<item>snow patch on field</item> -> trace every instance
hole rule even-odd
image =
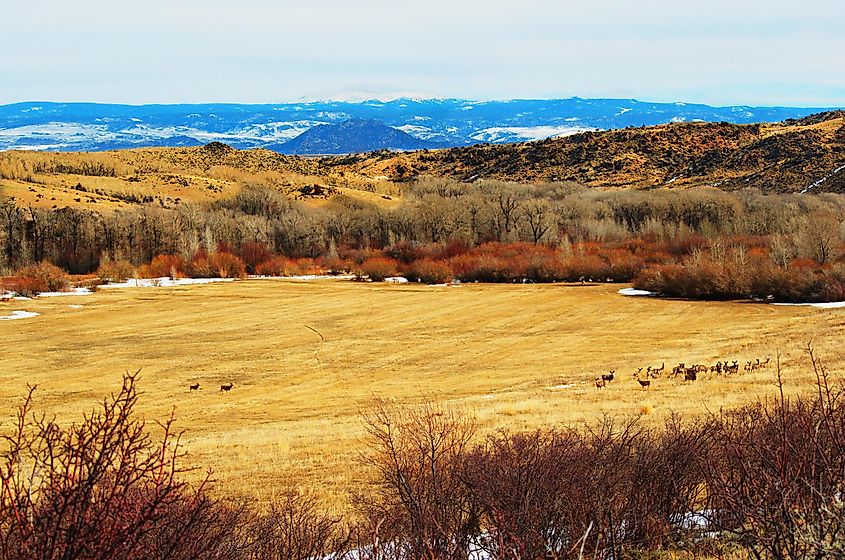
[[[823,309],[830,309],[845,308],[845,301],[841,301],[839,302],[809,303],[774,303],[774,305],[783,306],[801,306],[818,308]]]
[[[233,282],[234,278],[183,278],[175,279],[167,277],[144,279],[130,279],[121,283],[104,284],[98,287],[103,288],[141,288],[164,287],[171,287],[191,285],[198,285],[222,282]]]
[[[35,312],[29,312],[20,310],[16,310],[11,312],[11,314],[6,316],[0,316],[0,320],[14,320],[30,318],[36,317],[40,314]]]
[[[389,277],[384,279],[385,284],[386,283],[391,283],[402,284],[410,282],[407,278],[403,277]]]
[[[641,290],[633,288],[626,288],[618,290],[618,293],[625,296],[653,296],[658,295],[654,292],[647,291],[645,290]]]
[[[90,295],[94,292],[87,288],[74,288],[73,290],[60,292],[43,292],[39,293],[37,297],[51,297],[74,296],[85,296]]]

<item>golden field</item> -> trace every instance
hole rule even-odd
[[[728,378],[705,374],[695,384],[661,378],[649,389],[641,389],[631,376],[637,367],[698,363],[771,357],[780,352],[788,391],[810,388],[813,377],[803,348],[810,339],[833,372],[842,372],[845,361],[839,349],[845,333],[845,311],[742,303],[691,302],[620,296],[613,285],[465,285],[454,287],[370,284],[339,280],[248,280],[199,286],[102,290],[94,294],[0,303],[0,317],[16,309],[39,312],[36,318],[0,322],[0,410],[7,423],[30,383],[37,385],[36,408],[57,414],[62,419],[75,419],[120,385],[122,372],[141,369],[141,411],[148,420],[161,419],[174,409],[188,453],[188,464],[213,468],[218,492],[266,498],[293,484],[309,485],[340,506],[348,490],[361,484],[362,411],[378,396],[401,404],[436,399],[476,416],[483,432],[504,428],[515,430],[590,420],[604,413],[622,416],[644,415],[647,422],[658,422],[673,410],[696,416],[774,392],[775,367]],[[603,390],[595,389],[593,378],[616,368],[616,380]],[[234,383],[230,393],[219,392],[220,383]],[[202,390],[189,393],[188,384],[199,382]]]

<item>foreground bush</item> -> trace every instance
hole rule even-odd
[[[216,553],[229,547],[233,527],[229,525],[226,531],[206,531],[214,524],[234,522],[235,518],[204,494],[204,483],[193,489],[181,479],[179,435],[174,433],[172,419],[162,424],[159,438],[149,437],[145,423],[135,417],[133,411],[137,402],[136,375],[126,375],[121,390],[80,422],[66,427],[32,411],[34,388],[18,411],[15,429],[3,438],[5,444],[0,460],[0,558],[11,560],[47,559],[130,560],[154,557],[179,559],[217,557]]]
[[[70,283],[68,275],[60,268],[47,262],[42,262],[37,264],[20,269],[9,279],[7,287],[21,296],[33,297],[42,292],[56,292],[68,290]]]

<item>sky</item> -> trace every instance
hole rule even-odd
[[[84,101],[133,104],[216,102],[269,103],[343,97],[353,92],[481,99],[605,97],[726,104],[845,107],[845,3],[841,0],[712,0],[695,2],[682,0],[427,0],[419,2],[400,0],[344,1],[232,0],[87,0],[0,1],[3,45],[0,54],[0,104],[27,101]]]

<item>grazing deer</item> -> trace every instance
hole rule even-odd
[[[650,386],[651,382],[651,380],[643,380],[638,378],[637,380],[640,385],[642,388],[646,388]]]
[[[196,390],[199,390],[200,386],[200,384],[198,383],[193,384],[189,385],[189,392]]]
[[[604,374],[601,376],[603,381],[608,382],[613,381],[615,372],[617,370],[613,369],[615,370],[610,370],[609,374],[606,375]]]
[[[695,381],[697,378],[697,372],[695,368],[691,368],[685,371],[684,381]]]
[[[231,383],[227,384],[222,384],[220,387],[220,392],[226,392],[230,391],[233,387],[233,384]]]
[[[707,366],[702,364],[700,364],[693,366],[695,369],[697,373],[706,373],[708,370]]]
[[[601,377],[605,377],[603,376],[595,378],[595,384],[597,389],[605,388],[606,386],[606,381]]]

